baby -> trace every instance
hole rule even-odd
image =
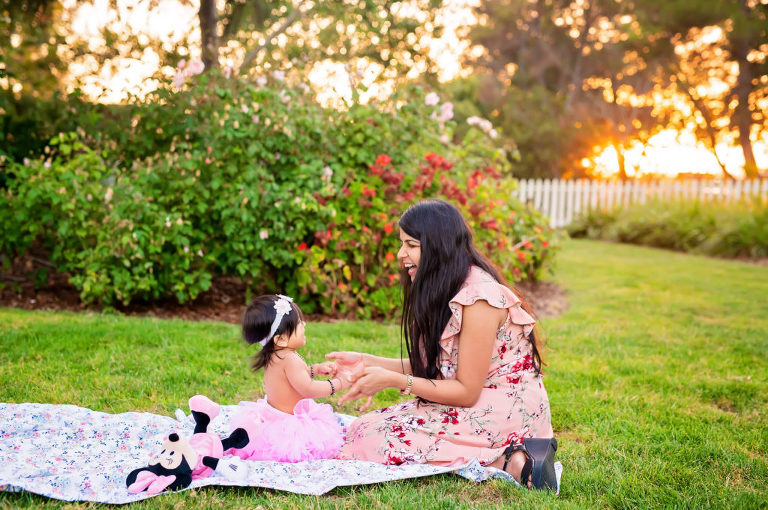
[[[249,344],[259,344],[263,347],[254,359],[253,370],[264,369],[264,386],[266,397],[255,402],[242,402],[231,424],[232,429],[242,428],[247,431],[250,441],[243,449],[230,449],[224,454],[234,454],[243,459],[295,462],[336,457],[343,441],[343,431],[330,405],[314,403],[313,398],[330,396],[350,385],[348,378],[336,377],[325,380],[313,380],[318,375],[336,375],[336,364],[332,362],[308,365],[296,351],[306,344],[304,315],[290,297],[279,295],[265,295],[254,298],[244,313],[242,327],[243,337]]]

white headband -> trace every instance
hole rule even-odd
[[[276,316],[271,326],[269,334],[258,343],[264,346],[273,337],[284,316],[290,313],[292,309],[291,303],[294,301],[291,297],[277,294],[278,299],[274,302],[274,308],[276,311]]]

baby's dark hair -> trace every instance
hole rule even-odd
[[[244,340],[250,344],[258,344],[269,335],[272,326],[277,314],[275,303],[280,299],[278,295],[270,294],[256,297],[247,307],[242,318],[242,333]],[[274,333],[258,353],[254,357],[252,368],[258,370],[268,365],[274,352],[278,350],[273,340],[276,335],[283,334],[292,335],[303,320],[303,315],[300,309],[295,303],[291,302],[291,311],[283,316]]]

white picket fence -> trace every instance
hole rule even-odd
[[[760,196],[764,199],[768,199],[768,178],[736,181],[728,180],[707,180],[691,179],[687,180],[625,181],[530,179],[519,181],[518,198],[524,202],[529,203],[550,218],[550,225],[555,228],[567,226],[584,211],[594,208],[610,209],[635,203],[642,203],[651,198],[659,198],[667,200],[682,199],[697,199],[701,201],[722,201],[731,202],[753,196]]]

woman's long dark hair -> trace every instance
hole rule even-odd
[[[278,299],[277,295],[270,294],[259,296],[253,299],[246,309],[242,319],[242,334],[245,341],[250,344],[257,344],[268,335],[276,315],[275,304]],[[297,305],[291,301],[291,311],[283,316],[274,334],[254,357],[252,367],[255,371],[268,365],[272,355],[277,349],[273,340],[276,335],[283,334],[292,335],[296,330],[303,319],[303,314]]]
[[[452,315],[448,302],[459,292],[473,265],[480,267],[500,283],[505,284],[504,280],[490,262],[474,247],[472,234],[461,214],[452,204],[442,200],[427,200],[415,204],[408,208],[399,220],[399,227],[407,234],[421,243],[421,255],[416,274],[412,282],[406,270],[401,270],[401,282],[403,290],[403,302],[401,324],[401,340],[405,343],[413,374],[418,377],[436,379],[440,377],[438,362],[440,351],[440,338]],[[529,338],[532,345],[535,370],[540,372],[541,360],[537,347],[535,337],[532,332]]]

